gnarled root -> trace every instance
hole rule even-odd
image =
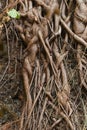
[[[74,17],[75,15],[74,22],[74,30],[76,34],[82,38],[87,41],[87,12],[86,14],[87,10],[87,4],[85,4],[85,1],[77,0],[77,2],[79,6],[76,7]],[[83,48],[84,47],[78,44],[77,47],[77,58],[79,69],[79,73],[81,86],[84,86],[87,90],[87,81],[86,76],[87,78],[87,71],[86,73],[87,69],[87,61],[86,63],[87,59],[86,55],[84,55],[84,53],[85,49]]]

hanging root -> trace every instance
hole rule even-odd
[[[50,25],[51,20],[52,22],[53,15],[58,15],[60,10],[57,1],[53,2],[51,1],[49,5],[48,5],[43,1],[39,0],[35,0],[36,4],[40,7],[46,11],[43,18],[40,12],[40,16],[37,11],[35,12],[36,9],[33,7],[30,12],[21,15],[25,18],[25,21],[23,26],[28,28],[29,28],[29,31],[28,32],[26,28],[22,29],[20,25],[16,25],[16,29],[21,33],[20,37],[21,37],[25,44],[27,49],[25,50],[28,52],[28,56],[25,59],[23,69],[24,84],[27,100],[27,107],[29,107],[27,118],[27,120],[25,123],[24,128],[27,129],[32,128],[32,126],[30,122],[32,121],[32,116],[31,116],[33,113],[37,108],[36,103],[37,105],[37,101],[40,102],[39,96],[42,95],[42,97],[41,98],[46,95],[46,97],[43,103],[43,106],[41,102],[42,109],[41,113],[40,118],[37,125],[38,127],[38,129],[42,129],[42,124],[46,108],[47,108],[47,103],[50,99],[53,103],[54,101],[54,99],[51,94],[52,91],[56,91],[57,94],[58,104],[60,110],[62,114],[59,114],[68,122],[66,117],[67,115],[70,116],[72,112],[72,110],[69,102],[70,88],[67,77],[63,61],[68,52],[63,51],[63,54],[59,53],[57,47],[58,49],[57,43],[56,41],[51,44],[50,43],[48,39],[47,41],[47,37],[49,37],[49,25],[54,36],[56,34],[53,30]],[[34,68],[36,63],[38,69],[36,69],[38,73],[38,74],[36,74],[36,78],[34,82],[35,82],[35,86],[38,87],[39,85],[40,91],[36,94],[34,91],[32,96],[31,94],[31,88],[30,88],[33,84],[30,85],[32,77],[33,71],[33,66]],[[52,75],[54,80],[54,87],[53,85],[53,81],[51,85],[50,86],[50,82],[48,83],[49,80],[50,81]],[[56,31],[60,29],[57,24],[57,20],[55,23],[55,29]],[[39,51],[40,51],[40,55],[39,57],[40,59],[37,58],[37,55],[39,55]],[[58,88],[58,89],[57,92],[55,87],[56,85]],[[58,85],[61,85],[62,88],[60,88],[59,89]],[[34,95],[35,99],[33,102],[33,95]],[[26,22],[27,18],[29,21],[29,23]],[[32,30],[28,27],[32,26]],[[41,61],[43,64],[42,68],[41,66]],[[53,55],[55,56],[55,60],[54,61]],[[44,91],[43,95],[42,93],[41,95],[43,89]],[[63,117],[64,113],[67,114]],[[44,86],[44,83],[46,83],[46,86]],[[61,75],[62,75],[62,79],[61,80]],[[68,125],[71,125],[70,127],[73,125],[70,124]],[[55,17],[55,21],[57,17]],[[33,23],[30,22],[32,21]],[[24,24],[27,23],[26,25]],[[38,78],[37,75],[39,76]],[[31,107],[31,111],[30,109]]]
[[[19,0],[19,2],[17,1],[15,8],[19,11],[21,16],[19,20],[12,19],[12,25],[14,25],[14,30],[16,31],[19,44],[21,44],[23,48],[23,56],[22,60],[23,60],[22,72],[24,87],[25,95],[25,101],[21,117],[19,120],[19,130],[43,130],[64,129],[68,129],[72,130],[79,129],[75,121],[79,122],[79,114],[80,109],[78,109],[80,103],[78,99],[79,97],[78,90],[80,86],[87,88],[87,54],[86,56],[87,50],[87,3],[82,0],[76,0],[76,4],[74,8],[74,0],[65,0],[61,1],[53,0]],[[71,18],[73,14],[73,19]],[[13,40],[16,38],[14,36]],[[9,125],[6,127],[9,128]],[[77,119],[76,114],[78,117]],[[71,11],[74,10],[74,12]],[[75,104],[78,103],[78,105]]]
[[[75,15],[74,20],[74,30],[77,35],[78,33],[78,36],[82,37],[86,42],[87,40],[87,24],[86,26],[87,20],[87,12],[86,14],[87,10],[87,3],[86,5],[84,0],[84,2],[80,0],[77,0],[77,2],[79,6],[77,6],[75,10],[75,14],[73,15]],[[87,90],[87,77],[86,79],[87,75],[87,56],[85,55],[85,51],[87,51],[83,48],[84,47],[78,44],[77,47],[77,58],[79,70],[80,84],[80,85],[85,87]]]

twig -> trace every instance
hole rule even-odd
[[[87,42],[85,41],[73,32],[67,25],[63,20],[64,19],[60,18],[61,23],[66,30],[74,39],[87,48]]]
[[[37,96],[32,106],[28,116],[27,119],[26,124],[25,122],[25,127],[26,127],[30,119],[30,117],[32,113],[38,99],[40,95],[43,88],[42,86],[41,86]]]
[[[55,128],[62,120],[62,118],[59,118],[58,120],[53,123],[53,124],[49,129],[49,130],[53,130],[53,128]]]
[[[69,126],[71,130],[75,130],[73,125],[72,124],[70,120],[63,112],[59,111],[58,110],[56,106],[51,102],[49,102],[53,109],[59,113],[65,120]]]
[[[46,98],[44,103],[42,111],[40,117],[38,125],[38,130],[40,128],[41,122],[42,121],[44,112],[46,108],[46,103],[47,105],[48,98]]]

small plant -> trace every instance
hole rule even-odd
[[[16,19],[20,19],[20,13],[14,9],[11,9],[11,10],[7,12],[8,16],[10,16],[12,18]]]

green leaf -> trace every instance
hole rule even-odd
[[[10,16],[12,18],[19,19],[20,17],[20,13],[14,9],[11,10],[7,12],[8,16]]]

